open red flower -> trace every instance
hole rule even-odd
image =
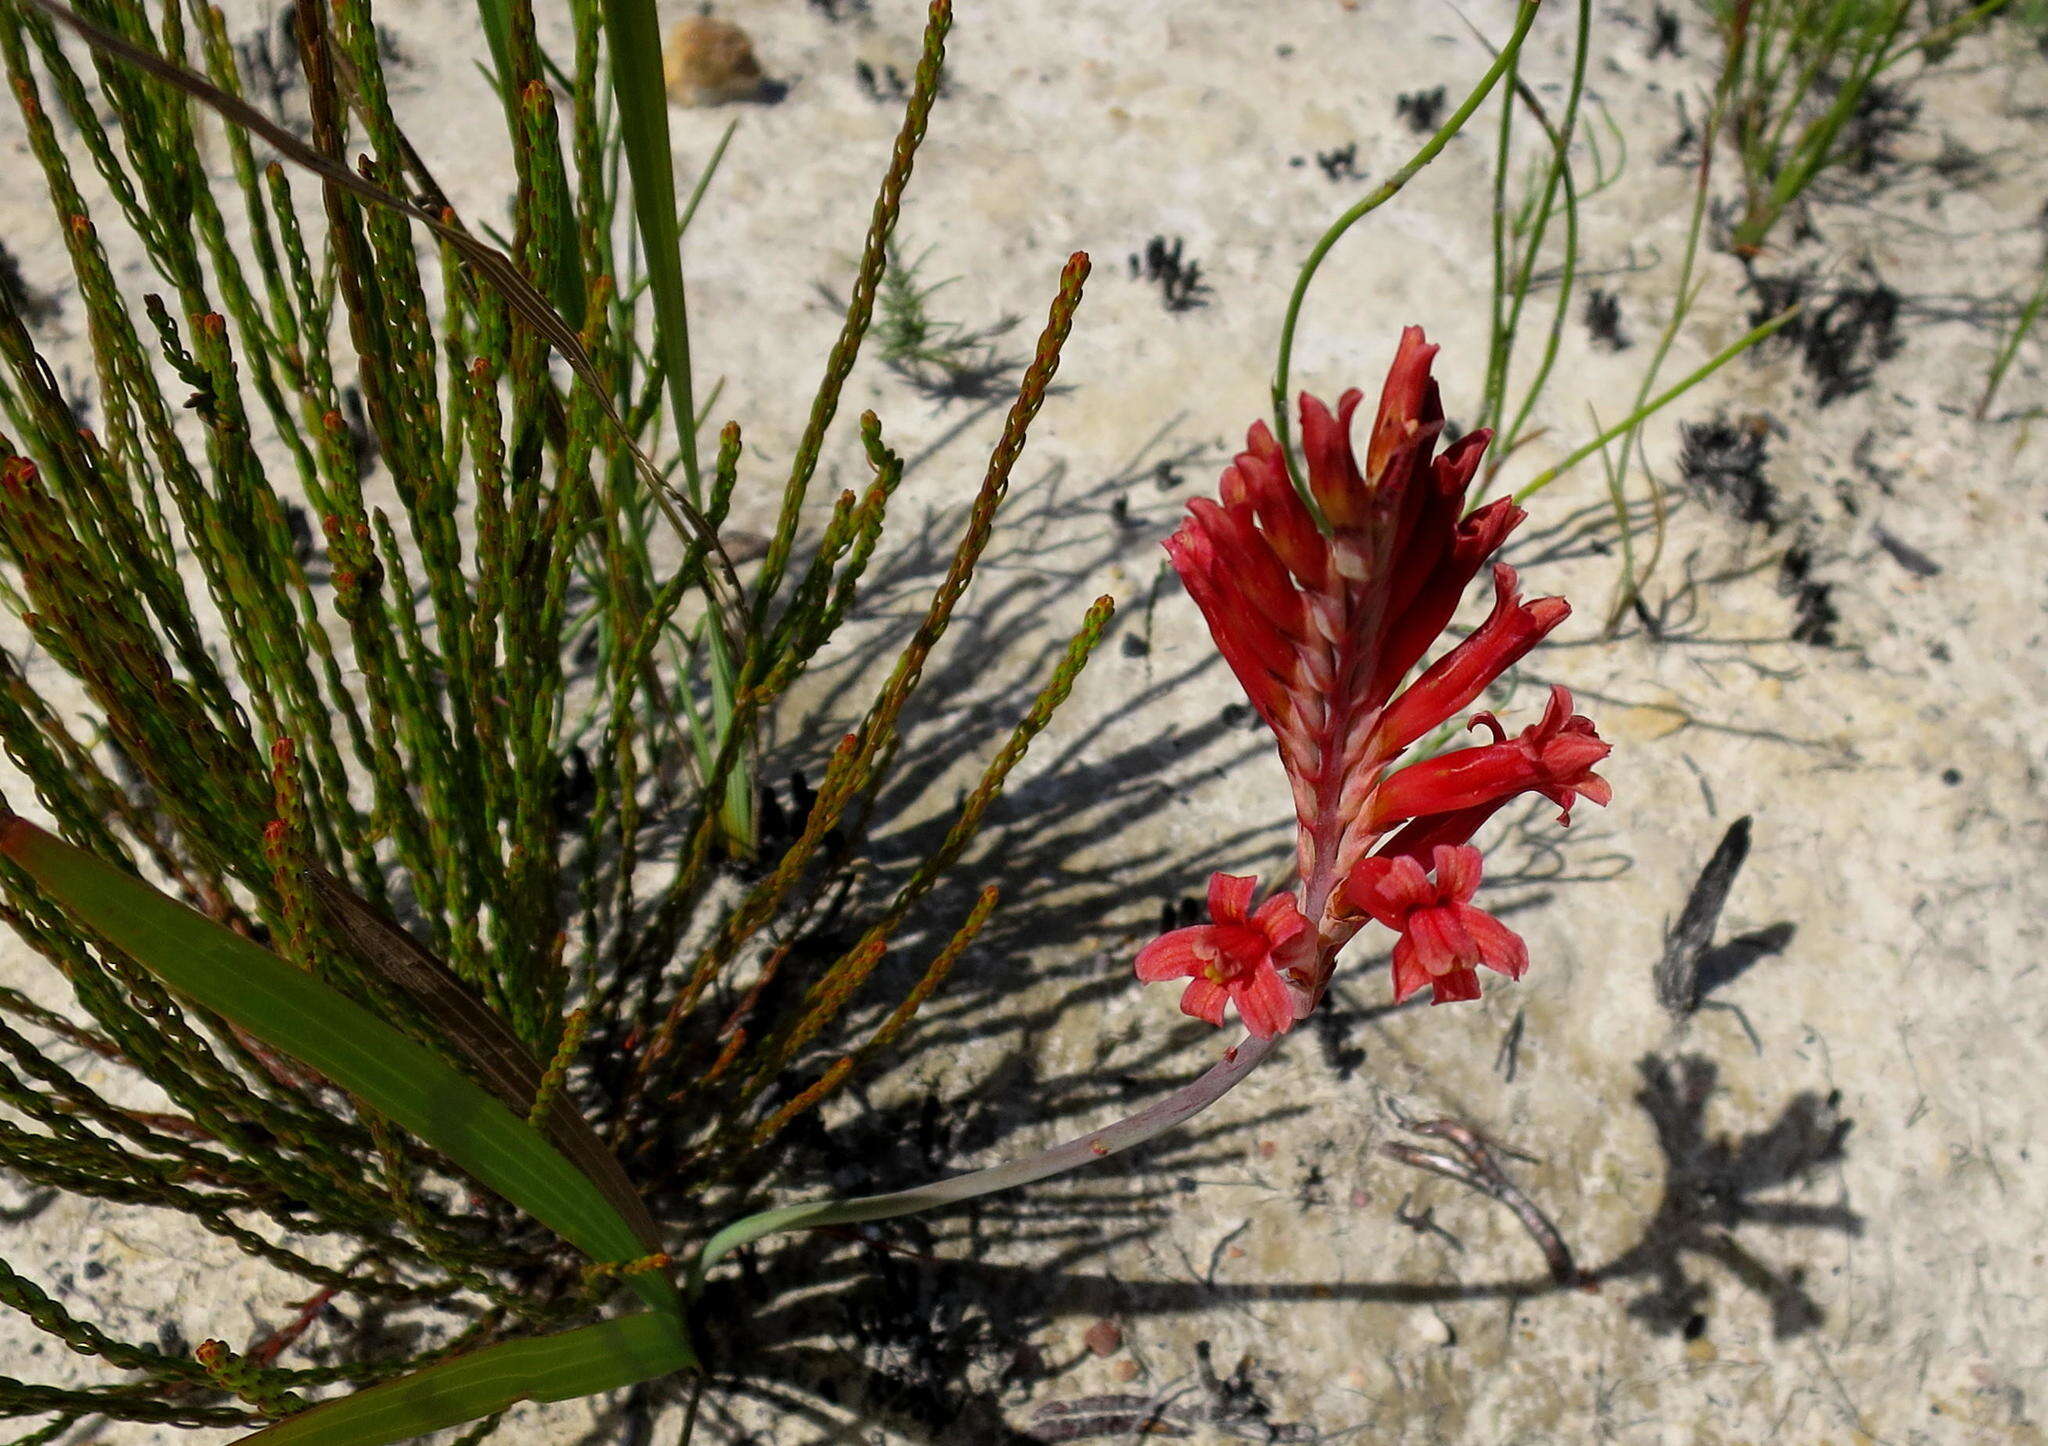
[[[1438,845],[1433,849],[1433,881],[1413,855],[1379,856],[1366,859],[1348,876],[1343,893],[1346,900],[1399,934],[1393,953],[1394,993],[1397,1004],[1428,983],[1433,991],[1432,1004],[1480,997],[1476,966],[1483,966],[1518,980],[1530,961],[1523,941],[1497,919],[1470,903],[1481,877],[1482,859],[1476,847]]]
[[[1295,1017],[1290,996],[1280,972],[1280,956],[1308,928],[1290,893],[1275,894],[1254,913],[1249,910],[1258,883],[1255,877],[1216,873],[1211,876],[1208,900],[1212,923],[1170,931],[1149,943],[1137,956],[1137,978],[1148,983],[1181,978],[1190,979],[1181,1001],[1182,1012],[1221,1026],[1226,1002],[1234,1004],[1248,1031],[1261,1038],[1270,1038],[1287,1029]]]

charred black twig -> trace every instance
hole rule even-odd
[[[30,326],[38,326],[55,318],[61,310],[61,301],[57,295],[36,290],[29,286],[22,275],[17,259],[4,243],[0,241],[0,301],[15,312]]]
[[[1811,547],[1796,546],[1787,550],[1780,563],[1779,590],[1793,599],[1795,619],[1791,639],[1819,647],[1834,647],[1838,640],[1836,628],[1842,616],[1832,599],[1832,585],[1814,577],[1815,558]]]
[[[906,79],[894,65],[886,64],[878,68],[863,60],[857,60],[854,65],[855,80],[867,98],[880,103],[898,103],[906,99],[909,93],[909,85]]]
[[[1767,476],[1770,437],[1774,424],[1768,416],[1759,413],[1733,418],[1721,413],[1702,423],[1681,423],[1681,474],[1688,489],[1712,505],[1732,512],[1739,519],[1774,532],[1781,524],[1778,494]]]
[[[1497,1051],[1494,1068],[1502,1074],[1504,1082],[1512,1083],[1517,1072],[1519,1061],[1519,1051],[1526,1024],[1526,1006],[1517,1009],[1514,1019],[1505,1033]]]
[[[1943,570],[1940,564],[1923,552],[1891,534],[1882,526],[1872,528],[1874,539],[1889,556],[1915,578],[1927,578],[1938,574]]]
[[[1666,948],[1655,970],[1655,986],[1660,1003],[1673,1014],[1684,1017],[1698,1010],[1706,991],[1700,980],[1700,960],[1707,950],[1733,884],[1750,850],[1750,817],[1738,818],[1727,830],[1692,889],[1678,921],[1667,936]]]
[[[1584,311],[1584,321],[1593,340],[1610,351],[1618,352],[1631,346],[1632,342],[1623,329],[1620,300],[1617,294],[1598,287],[1594,287],[1588,290]]]
[[[1681,41],[1681,22],[1678,13],[1664,5],[1660,4],[1653,7],[1651,43],[1646,53],[1647,57],[1653,59],[1663,55],[1680,58],[1685,54]]]

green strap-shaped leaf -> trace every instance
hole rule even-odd
[[[599,1261],[627,1262],[646,1253],[634,1230],[593,1183],[534,1128],[445,1061],[317,979],[130,875],[13,814],[0,815],[0,850],[80,920],[177,991],[309,1066],[438,1150],[478,1180]],[[672,1282],[655,1271],[632,1275],[633,1289],[659,1310],[674,1313],[680,1309]]]
[[[620,135],[632,180],[635,213],[654,303],[656,347],[664,366],[687,492],[692,503],[701,505],[687,312],[680,258],[680,233],[658,14],[655,0],[604,0],[604,17]]]
[[[300,874],[323,918],[358,962],[400,992],[431,1019],[447,1043],[474,1067],[481,1083],[506,1107],[531,1120],[531,1109],[542,1086],[543,1070],[516,1035],[449,967],[335,876],[310,866]],[[569,1099],[558,1094],[539,1126],[551,1142],[594,1183],[633,1230],[645,1255],[662,1250],[660,1231],[617,1160]]]
[[[523,1400],[559,1401],[616,1389],[694,1366],[695,1362],[677,1319],[658,1313],[641,1313],[550,1336],[507,1342],[459,1355],[406,1377],[316,1406],[242,1439],[260,1446],[381,1446],[489,1416]]]

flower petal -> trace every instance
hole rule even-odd
[[[1284,982],[1269,961],[1265,962],[1231,984],[1229,993],[1246,1028],[1261,1040],[1271,1038],[1287,1030],[1294,1021],[1293,1002]]]
[[[1407,931],[1424,966],[1433,977],[1463,969],[1468,970],[1480,960],[1479,950],[1452,907],[1436,906],[1416,910],[1408,916]]]
[[[1476,972],[1468,968],[1453,971],[1431,978],[1431,984],[1433,993],[1432,1004],[1477,1000],[1482,996]]]
[[[1372,796],[1367,825],[1371,832],[1383,832],[1404,820],[1498,804],[1545,781],[1536,759],[1520,740],[1446,751],[1403,767],[1387,776]]]
[[[1235,876],[1215,871],[1211,877],[1208,887],[1208,906],[1212,919],[1218,924],[1247,925],[1250,921],[1250,905],[1257,888],[1257,876]]]
[[[1387,709],[1374,735],[1374,748],[1389,758],[1472,702],[1498,677],[1517,662],[1570,614],[1569,606],[1562,598],[1540,598],[1524,603],[1518,593],[1515,570],[1503,562],[1494,567],[1495,602],[1491,613],[1475,630],[1426,669]]]
[[[1274,895],[1262,904],[1252,918],[1253,925],[1264,932],[1272,948],[1276,949],[1290,942],[1308,928],[1308,922],[1301,913],[1292,893],[1284,892]]]
[[[1447,903],[1465,903],[1475,895],[1482,875],[1483,861],[1478,848],[1438,845],[1433,849],[1432,860],[1439,897]]]
[[[1195,926],[1171,931],[1154,939],[1140,950],[1135,960],[1135,974],[1141,982],[1150,983],[1189,976],[1197,971],[1206,961],[1194,948],[1211,932],[1210,926]]]
[[[1431,981],[1431,976],[1420,960],[1410,939],[1405,935],[1397,941],[1392,954],[1394,1002],[1400,1004]]]
[[[1452,905],[1459,919],[1479,950],[1479,963],[1512,979],[1520,979],[1527,970],[1530,961],[1525,941],[1491,914],[1468,904]]]
[[[1365,519],[1366,485],[1359,472],[1350,439],[1352,415],[1364,395],[1354,388],[1341,395],[1335,417],[1323,402],[1304,393],[1299,398],[1302,452],[1307,464],[1309,488],[1333,528],[1354,527]]]
[[[1391,857],[1375,856],[1360,860],[1352,869],[1343,887],[1344,897],[1388,928],[1403,932],[1409,912],[1434,902],[1437,896],[1415,858],[1403,855]]]
[[[1224,1011],[1228,996],[1224,986],[1204,977],[1197,977],[1189,983],[1179,1004],[1183,1013],[1205,1021],[1215,1027],[1224,1024]]]
[[[1251,504],[1275,553],[1305,588],[1319,589],[1326,585],[1330,548],[1291,483],[1277,442],[1262,420],[1249,429],[1245,451],[1237,455],[1223,476],[1220,493],[1226,505],[1239,500]]]

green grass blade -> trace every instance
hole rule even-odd
[[[265,1446],[380,1446],[487,1417],[520,1401],[558,1401],[596,1394],[693,1367],[695,1362],[677,1319],[658,1313],[640,1313],[550,1336],[507,1342],[460,1355],[405,1377],[319,1405],[242,1439]]]
[[[628,1262],[645,1254],[636,1233],[593,1182],[552,1146],[545,1136],[439,1057],[313,977],[134,877],[13,814],[0,815],[0,850],[84,923],[181,994],[293,1056],[435,1148],[468,1173],[599,1261]],[[651,1304],[672,1309],[677,1298],[667,1278],[652,1272],[632,1275],[631,1284]]]
[[[621,140],[631,174],[635,213],[655,305],[656,348],[663,360],[687,494],[693,504],[701,504],[686,303],[680,257],[680,233],[657,10],[654,0],[605,0],[604,17]]]
[[[657,10],[654,0],[605,0],[604,13],[621,142],[631,174],[635,213],[654,303],[655,347],[663,365],[684,476],[684,492],[693,505],[702,505],[686,299],[680,256],[681,222],[678,211]],[[750,854],[754,845],[753,784],[750,770],[742,766],[728,777],[719,811],[722,830],[741,854]],[[731,642],[715,631],[708,644],[714,683],[712,732],[722,745],[731,722],[737,663]],[[722,154],[731,132],[729,127],[691,198],[692,211]]]

